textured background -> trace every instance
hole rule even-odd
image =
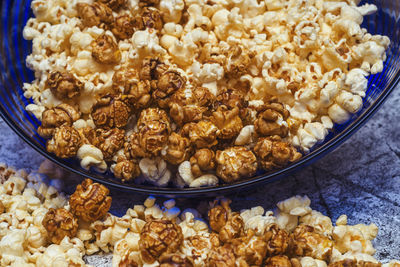
[[[397,88],[378,112],[373,116],[371,120],[338,149],[319,161],[299,172],[283,180],[261,187],[256,191],[228,196],[233,199],[233,208],[237,210],[254,206],[260,205],[267,209],[273,209],[276,203],[294,195],[308,195],[312,201],[312,207],[331,217],[334,221],[342,214],[348,214],[349,224],[366,223],[376,223],[380,230],[374,244],[377,249],[376,257],[384,262],[390,259],[400,259],[400,128],[400,89]],[[21,140],[12,131],[4,122],[0,120],[0,161],[4,162],[11,166],[33,170],[37,169],[44,158]],[[146,196],[136,195],[112,191],[113,198],[112,213],[119,215],[123,214],[127,208],[143,202]],[[88,263],[98,266],[110,266],[110,256],[87,257]],[[178,200],[178,206],[196,206],[200,200],[196,199]]]

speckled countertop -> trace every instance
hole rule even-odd
[[[376,257],[384,262],[390,259],[400,259],[400,111],[400,88],[397,88],[378,112],[362,128],[340,147],[324,158],[294,175],[280,181],[261,187],[256,191],[229,196],[233,201],[233,209],[238,209],[261,205],[267,209],[273,209],[275,203],[295,195],[308,195],[312,202],[312,207],[331,217],[334,221],[342,214],[348,214],[349,224],[366,223],[374,222],[380,229],[379,234],[374,244],[377,249]],[[0,161],[14,167],[34,170],[38,168],[44,158],[20,139],[12,131],[4,122],[0,120]],[[142,202],[146,196],[113,191],[113,203],[111,212],[120,215],[124,213],[127,208]],[[111,266],[111,256],[96,256],[87,258],[88,263],[98,266]],[[190,205],[194,207],[199,200],[195,199],[178,200],[178,206]]]

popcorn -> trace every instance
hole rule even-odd
[[[374,250],[371,241],[377,234],[377,228],[374,224],[368,225],[359,224],[351,226],[347,225],[347,217],[341,216],[337,222],[337,226],[333,227],[330,218],[310,208],[310,200],[306,197],[297,196],[278,203],[278,212],[266,211],[260,206],[234,213],[229,206],[230,201],[226,199],[217,200],[210,205],[209,220],[211,228],[201,219],[198,211],[189,208],[181,212],[176,206],[175,200],[166,200],[162,207],[158,206],[154,197],[147,198],[143,205],[136,205],[120,218],[108,213],[102,219],[85,223],[81,221],[73,227],[77,230],[75,238],[66,236],[56,244],[46,241],[49,234],[42,225],[43,218],[47,216],[49,203],[34,196],[42,195],[48,202],[57,191],[43,184],[38,192],[33,188],[25,187],[28,179],[32,184],[34,177],[8,170],[11,174],[8,180],[0,184],[0,198],[5,210],[0,214],[0,264],[8,266],[52,266],[59,264],[63,266],[86,266],[83,257],[100,251],[113,253],[113,267],[125,264],[135,264],[139,266],[150,266],[173,262],[190,264],[197,267],[220,262],[221,260],[256,265],[267,264],[286,264],[283,266],[311,266],[315,267],[340,266],[347,264],[375,266],[381,265],[373,256]],[[107,189],[96,183],[85,181],[74,194],[92,194],[81,190],[85,183],[98,188],[91,188],[96,192]],[[3,188],[9,181],[20,184],[14,194],[7,194]],[[57,200],[53,205],[67,213],[76,209],[75,205],[59,205]],[[293,225],[284,224],[285,229],[279,227],[286,218],[292,221]],[[62,220],[61,215],[55,222],[67,225],[71,220]],[[398,262],[392,261],[384,266],[395,267]],[[19,215],[24,210],[23,218]],[[53,220],[44,219],[49,222]]]
[[[88,170],[92,167],[94,167],[99,171],[104,173],[107,169],[107,165],[103,159],[103,155],[101,151],[101,150],[94,146],[89,144],[84,144],[78,149],[77,154],[78,157],[81,161],[81,165],[84,169]]]
[[[146,158],[142,158],[139,163],[139,167],[143,175],[146,180],[159,186],[166,186],[169,182],[171,178],[171,172],[168,170],[166,162],[162,159],[160,158],[152,159]]]
[[[32,54],[26,58],[27,66],[35,72],[35,80],[24,84],[24,95],[34,102],[25,108],[43,121],[39,133],[49,140],[48,150],[63,158],[77,155],[84,169],[94,167],[103,172],[109,168],[120,181],[141,183],[147,181],[159,186],[167,186],[172,179],[174,186],[213,186],[224,176],[227,183],[255,174],[259,167],[228,180],[221,172],[222,167],[209,159],[210,168],[200,167],[196,151],[206,148],[213,152],[237,146],[249,149],[257,148],[255,159],[262,169],[271,170],[284,167],[302,156],[296,150],[307,153],[324,140],[336,124],[343,124],[362,108],[368,81],[366,76],[382,71],[390,41],[387,37],[371,34],[361,27],[364,16],[377,12],[377,6],[370,4],[358,5],[360,1],[246,0],[218,0],[214,1],[194,0],[104,0],[98,1],[34,0],[31,5],[35,18],[30,18],[23,30],[24,39],[32,40]],[[153,120],[144,127],[139,125],[139,111],[150,109],[167,110],[162,122]],[[71,121],[65,116],[48,116],[49,112],[62,104],[71,104],[72,99],[78,116],[71,116]],[[165,159],[175,171],[183,162],[191,160],[191,174],[175,176],[166,166]],[[268,149],[268,156],[258,148],[273,144],[285,152],[277,155],[278,149]],[[283,140],[267,142],[275,135],[279,135]],[[271,102],[281,106],[278,110],[271,107]],[[75,129],[83,135],[80,140]],[[128,261],[130,255],[121,255]],[[94,128],[91,133],[86,127]]]

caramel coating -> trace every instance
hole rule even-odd
[[[281,137],[287,137],[289,129],[285,124],[277,122],[280,120],[286,121],[289,116],[289,112],[284,108],[283,104],[277,103],[273,103],[266,105],[264,105],[259,113],[257,118],[254,124],[256,132],[262,136],[270,136],[277,135]]]
[[[78,229],[78,223],[76,218],[70,212],[63,208],[56,209],[50,208],[43,218],[42,223],[47,232],[49,240],[53,243],[58,244],[67,236],[71,238],[75,237]]]
[[[240,108],[236,107],[230,110],[225,106],[221,106],[213,113],[211,121],[219,128],[218,138],[226,140],[232,139],[238,135],[243,127],[242,121],[239,115],[239,109]]]
[[[99,63],[104,64],[114,64],[118,63],[121,59],[121,53],[119,49],[118,45],[111,36],[106,34],[102,34],[94,41],[93,41],[91,45],[92,47],[92,55],[93,59]]]
[[[94,122],[97,127],[108,129],[116,127],[117,128],[121,128],[127,125],[131,110],[128,105],[127,105],[122,101],[117,98],[110,96],[106,96],[101,98],[98,102],[93,108],[91,115]]]
[[[147,263],[152,263],[160,256],[164,253],[173,253],[177,251],[181,245],[183,241],[183,236],[181,228],[173,221],[165,219],[158,220],[151,220],[147,222],[144,226],[140,235],[139,245],[141,253],[142,259]]]
[[[187,256],[183,257],[179,255],[175,254],[163,254],[159,259],[160,267],[193,267],[194,265],[193,260],[192,258]]]
[[[215,159],[215,152],[210,149],[204,148],[196,151],[195,153],[190,159],[192,173],[195,177],[199,177],[200,176],[205,172],[215,169],[216,164]]]
[[[227,64],[224,65],[224,69],[227,76],[230,77],[234,77],[238,78],[248,73],[249,69],[250,66],[255,55],[255,54],[251,52],[245,51],[245,49],[240,46],[234,46],[234,48],[230,50],[227,54]]]
[[[334,262],[329,264],[328,267],[381,267],[382,265],[381,263],[377,263],[365,261],[360,260],[358,261],[354,259],[343,259],[345,260]]]
[[[270,170],[283,167],[288,164],[297,160],[302,156],[293,146],[286,142],[283,142],[279,136],[272,137],[260,138],[254,147],[254,151],[259,160],[260,166],[265,170]]]
[[[48,140],[46,148],[48,152],[53,153],[58,157],[65,158],[69,158],[75,156],[81,144],[81,138],[79,132],[74,128],[70,126],[62,126],[55,129],[52,139]]]
[[[125,69],[121,69],[115,72],[113,76],[113,90],[116,94],[123,93],[122,99],[134,109],[142,109],[148,107],[151,101],[151,95],[150,91],[151,89],[149,80],[143,80],[139,79],[139,75],[136,70],[129,68]]]
[[[107,5],[107,6],[113,10],[117,10],[122,7],[126,4],[127,0],[99,0],[99,2],[100,2]]]
[[[160,0],[140,0],[139,3],[140,5],[145,6],[155,6],[159,4]]]
[[[122,40],[126,39],[131,38],[135,31],[136,24],[134,19],[132,16],[125,14],[126,15],[121,15],[115,18],[111,31],[116,37]]]
[[[118,267],[138,267],[140,266],[137,262],[132,259],[129,258],[129,255],[126,256],[119,262]]]
[[[279,255],[271,257],[270,257],[265,260],[264,266],[269,267],[292,267],[292,264],[290,260],[287,256],[283,255]]]
[[[203,120],[196,123],[189,123],[184,126],[182,130],[183,135],[188,137],[193,145],[197,148],[210,148],[218,143],[217,138],[218,128],[210,121]]]
[[[137,163],[131,160],[122,160],[117,162],[113,169],[115,177],[121,179],[123,182],[130,181],[139,176],[141,173],[139,166]]]
[[[112,199],[109,195],[109,190],[105,186],[98,183],[93,183],[93,181],[89,179],[85,179],[82,183],[78,185],[75,192],[70,196],[69,203],[71,208],[71,212],[77,217],[82,220],[88,222],[93,222],[105,216],[110,208]]]
[[[239,91],[239,90],[230,89],[226,89],[219,93],[216,99],[216,106],[225,106],[229,108],[229,109],[233,109],[236,107],[240,110],[246,107],[247,107],[248,103],[247,102],[244,98],[244,94]]]
[[[4,205],[2,201],[0,199],[0,214],[4,213],[6,210]]]
[[[42,114],[41,126],[38,127],[38,131],[39,135],[45,138],[51,138],[56,128],[63,125],[68,126],[72,126],[72,123],[80,118],[80,114],[71,106],[67,104],[63,103],[56,107],[45,110]]]
[[[94,145],[100,149],[103,153],[104,159],[107,160],[111,160],[115,153],[122,148],[124,144],[125,130],[120,129],[116,128],[111,128],[113,129],[96,129],[95,132],[96,136],[94,140],[93,145]]]
[[[152,95],[155,100],[157,101],[159,106],[163,108],[167,107],[169,102],[167,98],[172,95],[176,91],[184,88],[186,82],[186,78],[182,77],[180,73],[176,71],[170,70],[168,70],[163,73],[159,78],[157,82],[157,86]]]
[[[159,58],[155,57],[156,58],[150,57],[146,57],[142,62],[141,68],[140,71],[140,78],[144,80],[158,80],[158,79],[168,68]]]
[[[189,139],[178,134],[174,132],[168,137],[168,139],[166,153],[163,157],[166,161],[172,164],[176,165],[181,163],[189,158],[191,150],[190,143]]]
[[[60,99],[67,98],[71,98],[78,95],[83,88],[83,83],[74,76],[69,72],[65,71],[62,72],[58,71],[53,71],[48,74],[47,81],[47,85],[56,96]]]
[[[317,232],[315,228],[311,226],[302,224],[296,227],[292,234],[293,244],[291,249],[291,253],[296,256],[308,256],[325,261],[329,261],[332,253],[334,242],[326,236],[322,234]]]
[[[160,11],[157,9],[153,7],[144,7],[142,10],[141,14],[136,18],[137,22],[136,23],[139,27],[139,29],[144,30],[147,28],[152,29],[159,31],[163,28],[163,23],[161,17]]]
[[[261,266],[266,255],[267,249],[267,245],[263,238],[255,235],[254,231],[249,229],[246,235],[236,239],[232,240],[232,244],[234,249],[234,253],[248,265],[254,265]]]
[[[217,175],[226,182],[232,182],[244,177],[249,177],[255,174],[257,170],[257,160],[254,154],[250,150],[245,147],[239,146],[235,146],[226,149],[222,151],[218,150],[216,153],[217,170],[216,171]]]
[[[125,156],[129,159],[137,160],[141,158],[147,157],[151,156],[140,146],[139,139],[139,134],[135,132],[129,136],[128,140],[124,144],[124,152]]]
[[[290,238],[288,233],[284,230],[279,228],[276,224],[269,225],[263,237],[266,242],[267,248],[267,256],[272,256],[276,255],[285,254],[287,251],[289,247],[290,243]]]
[[[242,218],[239,213],[234,212],[229,214],[228,219],[225,225],[220,229],[219,233],[219,237],[220,241],[225,242],[223,243],[228,242],[233,239],[236,238],[240,237],[244,232],[244,223]]]
[[[77,7],[78,17],[80,17],[83,25],[87,27],[91,27],[96,26],[104,28],[112,23],[114,19],[113,16],[112,11],[107,5],[97,2],[92,3],[94,4],[81,3],[77,3]]]
[[[158,155],[166,143],[169,135],[171,131],[169,121],[166,113],[162,110],[155,108],[148,108],[150,109],[143,110],[138,120],[137,126],[139,131],[138,136],[139,144],[142,149],[147,153],[154,155]]]
[[[198,87],[192,90],[183,88],[175,92],[171,97],[169,102],[170,114],[171,118],[180,126],[192,122],[197,122],[203,119],[203,113],[211,112],[212,106],[215,100],[215,96],[206,88],[202,87]]]
[[[219,233],[221,229],[225,226],[228,220],[231,213],[231,210],[229,206],[230,202],[231,201],[225,200],[221,201],[221,205],[217,205],[212,208],[208,212],[209,223],[212,230],[218,233]]]
[[[210,251],[207,260],[207,266],[212,267],[234,267],[236,266],[235,262],[236,258],[233,251],[232,247],[228,245],[221,247],[217,247],[217,248]]]

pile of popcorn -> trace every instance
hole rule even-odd
[[[24,84],[25,96],[34,101],[25,108],[42,121],[37,133],[48,139],[47,150],[62,158],[78,157],[83,168],[88,169],[92,167],[102,172],[109,169],[122,181],[146,182],[159,186],[195,187],[216,185],[221,182],[230,183],[246,177],[252,177],[258,169],[269,171],[296,161],[316,144],[324,140],[335,123],[342,124],[361,109],[368,82],[366,76],[382,71],[387,49],[390,43],[386,36],[372,35],[360,27],[364,16],[376,12],[376,6],[368,4],[358,6],[358,0],[329,1],[325,0],[218,0],[214,1],[188,0],[33,0],[31,5],[35,18],[30,18],[23,32],[25,39],[32,40],[32,54],[26,58],[27,66],[35,72],[36,79],[31,83]]]
[[[330,218],[310,208],[310,200],[306,197],[296,196],[278,203],[276,212],[266,211],[260,206],[238,212],[231,211],[229,199],[220,198],[208,204],[208,224],[201,216],[201,212],[195,209],[187,209],[181,212],[173,199],[165,201],[160,208],[154,197],[150,197],[141,205],[136,205],[128,210],[124,216],[118,217],[108,213],[112,201],[107,188],[88,179],[82,182],[68,199],[52,187],[40,182],[37,176],[14,170],[2,164],[0,170],[0,266],[86,266],[83,256],[92,254],[113,253],[112,265],[116,267],[137,266],[191,267],[196,266],[225,266],[312,267],[316,266],[321,267],[378,267],[383,266],[372,256],[375,252],[371,242],[379,232],[375,224],[347,226],[347,218],[344,214],[338,218],[334,227]],[[400,263],[393,260],[382,267],[399,267]]]

